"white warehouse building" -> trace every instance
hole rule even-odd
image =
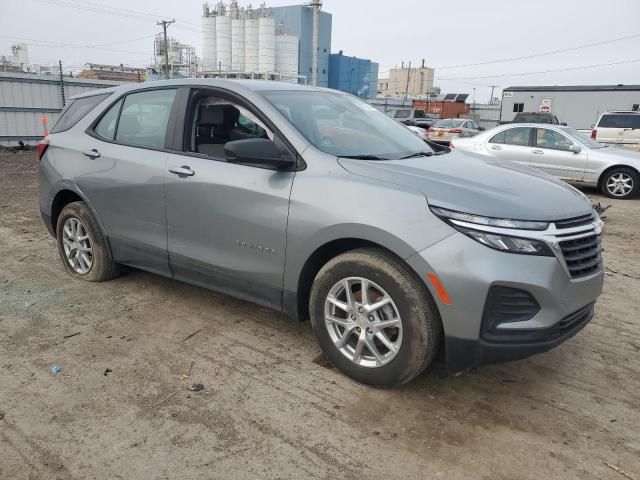
[[[228,9],[221,1],[212,10],[206,2],[203,7],[202,28],[203,47],[202,52],[202,69],[204,75],[212,77],[219,76],[237,78],[256,78],[280,80],[297,83],[299,79],[299,37],[287,34],[284,25],[276,25],[276,21],[263,3],[259,9],[252,9],[250,4],[246,9],[238,6],[237,0],[232,0]]]

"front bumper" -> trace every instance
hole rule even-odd
[[[437,304],[444,328],[446,361],[449,369],[453,371],[489,363],[521,359],[551,349],[574,335],[586,325],[593,315],[593,305],[602,291],[604,275],[602,268],[588,276],[572,279],[557,258],[514,254],[493,250],[460,233],[456,233],[406,260],[425,282]],[[489,292],[492,287],[503,287],[525,291],[533,297],[540,308],[531,318],[498,326],[503,335],[499,338],[483,335],[482,325]],[[428,280],[428,273],[435,273],[448,294],[451,304],[444,303]],[[579,319],[569,322],[573,315],[577,315]]]

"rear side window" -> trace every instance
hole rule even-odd
[[[98,135],[106,139],[110,140],[114,140],[115,138],[116,127],[118,118],[123,101],[122,99],[121,99],[109,109],[96,126],[95,131]]]
[[[519,128],[514,128],[506,130],[498,134],[492,138],[489,142],[492,143],[504,144],[522,146],[528,146],[531,132],[531,128],[527,127],[521,127]]]
[[[94,95],[92,96],[75,99],[68,103],[62,112],[60,117],[52,129],[50,133],[59,133],[70,129],[76,124],[101,102],[108,97],[112,93],[105,93],[107,94]]]
[[[137,146],[156,148],[164,148],[166,131],[176,92],[174,88],[164,90],[155,90],[129,94],[125,97],[116,131],[116,142]]]
[[[636,115],[637,114],[604,114],[599,123],[598,127],[605,128],[640,128],[640,114]]]

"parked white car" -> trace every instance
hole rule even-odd
[[[511,161],[537,168],[552,175],[573,183],[599,187],[605,195],[613,198],[624,199],[632,197],[640,190],[640,154],[619,148],[608,147],[569,127],[543,124],[513,124],[500,126],[477,135],[471,138],[460,138],[451,143],[449,147],[492,157],[506,161]]]
[[[427,130],[428,139],[434,142],[448,144],[451,140],[455,138],[470,137],[477,134],[484,129],[476,124],[473,120],[463,119],[457,119],[444,119],[440,120]]]
[[[591,134],[591,138],[599,142],[619,144],[640,144],[640,112],[634,111],[612,111],[603,113],[600,117]]]

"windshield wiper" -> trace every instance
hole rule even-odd
[[[419,157],[429,157],[435,154],[432,152],[416,152],[400,158],[401,159],[405,159]]]
[[[364,155],[341,155],[340,158],[354,159],[363,160],[390,160],[387,158],[381,157],[374,155],[366,154],[362,154]]]

